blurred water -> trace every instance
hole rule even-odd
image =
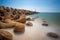
[[[60,13],[56,13],[50,12],[40,12],[40,13],[32,15],[29,16],[34,17],[39,17],[40,19],[44,19],[48,21],[48,22],[56,25],[60,25]]]

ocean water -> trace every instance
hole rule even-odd
[[[34,17],[35,17],[46,20],[47,21],[51,24],[60,25],[60,13],[56,12],[57,13],[53,12],[40,12],[40,13],[32,15],[29,16]]]
[[[35,30],[36,32],[32,32],[33,34],[35,34],[36,38],[38,37],[38,40],[60,40],[60,13],[52,13],[52,12],[41,12],[37,14],[34,14],[34,15],[29,15],[28,17],[29,17],[35,20],[34,21],[32,21],[34,26],[33,26],[34,28],[32,30]],[[50,38],[50,37],[48,37],[46,34],[50,32],[56,33],[59,37],[58,39]],[[48,23],[48,27],[46,27],[42,25],[44,19]],[[33,38],[35,39],[32,35]],[[34,33],[37,33],[37,34]],[[37,35],[37,34],[39,34]],[[40,35],[38,36],[38,35]],[[35,24],[35,25],[34,25]],[[29,32],[30,33],[30,32]]]

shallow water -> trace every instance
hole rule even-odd
[[[30,27],[25,25],[25,32],[21,34],[14,34],[14,32],[13,31],[14,29],[12,28],[12,29],[3,29],[10,32],[13,34],[13,40],[60,40],[60,26],[56,25],[56,24],[54,24],[55,23],[55,21],[52,22],[52,24],[51,24],[51,21],[52,19],[49,18],[50,20],[47,19],[47,18],[40,16],[40,14],[30,15],[30,16],[26,16],[31,18],[34,18],[34,21],[31,21],[33,23],[33,26]],[[55,39],[55,38],[51,38],[46,35],[48,32],[53,32],[59,35],[59,38],[58,39]],[[43,19],[47,21],[47,22],[50,25],[47,27],[46,26],[43,26],[41,25],[43,23]],[[51,14],[45,14],[45,15],[47,15],[47,16]],[[42,14],[41,14],[42,15]],[[44,15],[44,14],[43,15]],[[54,14],[55,15],[55,14]],[[28,22],[28,21],[27,21]],[[52,24],[53,24],[53,25]]]
[[[46,19],[44,20],[49,21],[49,23],[53,24],[60,25],[60,13],[56,12],[57,13],[51,12],[40,12],[40,13],[32,15],[29,16],[34,17],[36,17],[42,19]]]

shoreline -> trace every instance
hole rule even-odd
[[[50,32],[54,32],[58,34],[60,36],[59,32],[60,34],[59,30],[58,32],[59,28],[52,26],[45,27],[41,25],[42,23],[42,19],[39,19],[39,18],[34,21],[29,21],[32,22],[34,26],[31,27],[25,26],[25,32],[22,34],[21,35],[19,34],[14,35],[13,30],[14,29],[2,29],[10,32],[13,34],[13,40],[60,40],[60,37],[59,39],[55,39],[47,37],[46,34],[46,33]]]

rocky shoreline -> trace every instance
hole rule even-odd
[[[18,14],[16,13],[20,14],[24,14],[29,15],[39,13],[35,11],[26,10],[22,9],[12,8],[8,7],[0,6],[0,11],[8,12]]]
[[[6,28],[14,28],[13,32],[14,31],[14,33],[23,33],[25,31],[25,24],[27,24],[27,26],[33,26],[33,24],[30,22],[29,23],[26,23],[27,19],[26,16],[31,14],[35,14],[36,12],[33,11],[29,11],[29,10],[12,9],[14,8],[4,7],[4,6],[0,6],[0,29],[6,29]],[[4,35],[2,35],[3,37],[2,36],[0,40],[4,37],[5,37],[4,35],[8,34],[8,36],[10,36],[6,31],[6,34],[4,33]],[[4,39],[4,40],[8,40],[10,38]],[[29,20],[29,19],[28,19]],[[12,37],[12,36],[11,36]],[[12,39],[11,40],[12,40]]]
[[[1,6],[0,7],[0,20],[5,18],[8,17],[10,19],[14,19],[14,20],[19,18],[21,15],[26,15],[24,16],[35,14],[39,13],[35,11],[26,10],[20,9],[12,8]]]

